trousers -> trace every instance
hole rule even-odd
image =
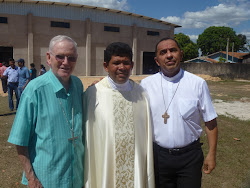
[[[196,141],[197,142],[193,143],[186,147],[178,149],[174,149],[170,150],[161,147],[155,143],[153,144],[154,156],[154,164],[155,176],[156,188],[201,188],[202,168],[204,157],[203,152],[201,148],[201,143]]]

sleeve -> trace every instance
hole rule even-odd
[[[26,78],[29,79],[30,79],[30,74],[28,69],[27,68],[26,74]]]
[[[33,102],[34,100],[33,98],[26,95],[27,91],[26,93],[23,93],[20,102],[19,106],[13,125],[9,136],[8,141],[9,142],[16,145],[24,146],[28,146],[30,138],[31,138],[35,131],[35,127],[36,117],[35,108],[36,104]]]
[[[152,136],[151,115],[149,101],[148,103],[146,96],[145,98],[147,109],[147,135],[148,133],[147,138],[148,138],[147,141],[147,186],[145,187],[150,188],[154,188],[155,186],[154,166],[153,151],[153,143]]]
[[[30,69],[30,73],[32,73],[32,69]]]
[[[206,81],[204,80],[202,83],[200,90],[200,109],[202,116],[204,122],[207,122],[212,120],[216,118],[217,116],[216,112],[213,106],[212,100],[210,94]]]
[[[7,69],[3,72],[3,76],[8,76],[8,69]]]

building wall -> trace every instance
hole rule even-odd
[[[0,17],[8,17],[8,24],[0,23],[0,46],[13,47],[13,58],[16,59],[22,58],[26,61],[26,65],[29,69],[31,63],[35,63],[37,69],[40,69],[40,64],[44,64],[47,70],[50,69],[46,63],[46,53],[48,50],[49,41],[56,35],[66,35],[74,39],[78,45],[78,61],[75,70],[73,74],[79,76],[84,76],[95,75],[100,76],[107,74],[103,68],[104,51],[108,44],[119,41],[127,43],[133,48],[135,66],[134,67],[133,74],[142,74],[143,56],[143,52],[154,52],[156,43],[163,37],[174,37],[174,26],[170,25],[161,24],[143,19],[138,18],[134,18],[130,16],[115,14],[98,10],[96,14],[103,15],[103,18],[97,18],[97,15],[93,15],[93,10],[84,9],[87,13],[85,14],[92,16],[83,20],[79,19],[73,19],[72,12],[74,8],[69,8],[69,13],[67,7],[58,6],[58,10],[62,9],[67,12],[63,17],[63,13],[58,11],[56,5],[50,6],[32,5],[21,3],[17,7],[17,3],[10,3],[11,7],[6,5],[9,3],[2,3],[2,8],[0,6]],[[70,28],[65,28],[51,27],[51,21],[64,22],[70,23]],[[112,32],[104,31],[104,26],[120,27],[120,32]],[[151,36],[147,35],[147,31],[159,32],[159,36]],[[50,9],[56,11],[54,16],[49,17],[44,15],[51,15]],[[9,14],[4,13],[3,4],[8,8]],[[17,9],[18,15],[11,13],[12,12],[16,12],[12,9]],[[112,16],[118,16],[111,21]],[[65,15],[69,15],[69,19],[65,18]],[[150,26],[150,22],[155,28],[146,26]],[[81,12],[78,7],[77,14]],[[106,24],[104,17],[108,18]],[[119,22],[123,24],[113,24]],[[36,12],[32,9],[37,9],[37,12]],[[146,27],[142,26],[144,22]],[[133,20],[135,24],[131,24]]]
[[[250,64],[242,64],[222,63],[215,63],[217,64],[211,63],[182,63],[181,66],[183,69],[188,71],[194,74],[203,74],[221,78],[226,79],[245,79],[250,80]]]

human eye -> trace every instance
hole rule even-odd
[[[64,60],[65,58],[65,56],[63,55],[56,55],[56,58],[60,60]]]
[[[126,65],[131,65],[131,62],[129,61],[124,61],[123,64]]]
[[[167,50],[161,50],[160,53],[160,55],[163,55],[167,53]]]
[[[72,62],[76,62],[77,58],[78,57],[72,56],[68,56],[68,61]]]

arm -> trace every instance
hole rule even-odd
[[[22,146],[18,146],[18,145],[16,146],[18,155],[21,162],[24,168],[25,174],[25,175],[28,181],[28,186],[32,188],[43,188],[42,184],[40,182],[37,178],[33,170],[32,165],[31,165],[28,151],[28,147]]]
[[[28,78],[27,80],[24,86],[23,87],[23,91],[27,85],[28,84],[30,80]]]
[[[205,122],[205,130],[207,135],[209,147],[209,151],[205,159],[203,169],[204,173],[209,174],[210,174],[215,167],[216,165],[216,150],[217,146],[218,132],[217,123],[216,118],[208,122]]]

